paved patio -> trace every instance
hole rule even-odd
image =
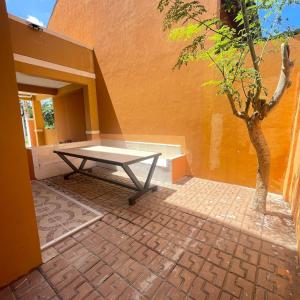
[[[32,181],[32,191],[39,236],[40,244],[43,249],[57,242],[67,236],[78,228],[83,227],[102,217],[102,215],[68,196],[53,189],[45,184],[38,181]]]
[[[43,252],[43,266],[0,291],[0,299],[169,299],[299,299],[299,274],[294,227],[288,206],[278,195],[270,195],[268,202],[268,210],[280,216],[262,216],[252,211],[250,204],[254,191],[244,187],[194,178],[185,178],[182,182],[175,185],[165,185],[156,192],[146,195],[138,201],[136,205],[129,207],[127,201],[130,191],[97,180],[77,175],[65,182],[60,176],[45,182],[60,191],[103,213],[105,217],[49,248]],[[119,176],[120,174],[107,171],[106,176]],[[92,172],[104,171],[99,169]]]

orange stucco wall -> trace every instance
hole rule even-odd
[[[59,89],[57,96],[41,94],[36,95],[33,102],[34,114],[34,119],[28,122],[29,126],[32,146],[37,146],[37,136],[39,140],[39,146],[44,145],[48,145],[62,143],[68,141],[82,141],[87,139],[86,132],[85,112],[84,103],[84,96],[83,89],[79,84],[78,86],[74,85]],[[55,128],[45,128],[44,119],[42,114],[40,101],[49,98],[53,98],[55,124]],[[42,132],[35,132],[35,127],[42,130]]]
[[[0,148],[1,150],[0,161],[1,194],[0,203],[0,287],[4,286],[20,276],[26,273],[41,263],[40,248],[30,183],[28,166],[19,108],[19,104],[10,36],[8,20],[5,5],[5,1],[0,1],[0,34],[1,38],[0,57],[1,72],[6,75],[1,77],[0,83],[1,95],[0,124]]]
[[[94,47],[95,55],[95,65],[101,133],[148,141],[169,142],[181,140],[186,150],[191,172],[196,176],[251,186],[255,184],[256,158],[244,124],[233,116],[227,100],[217,95],[213,88],[201,87],[203,82],[216,77],[216,72],[205,63],[200,62],[178,71],[171,71],[183,44],[169,41],[166,33],[162,32],[162,17],[156,9],[156,2],[146,0],[134,1],[115,1],[105,0],[101,1],[59,0],[54,11],[49,24],[50,29],[63,33]],[[295,89],[293,84],[282,102],[264,123],[264,129],[272,151],[271,192],[282,192],[283,180],[288,158],[290,139],[290,131],[295,103]],[[264,63],[265,80],[271,94],[275,87],[280,68],[279,52],[269,54]],[[209,13],[218,14],[218,1],[206,1]],[[300,42],[295,40],[291,41],[293,58],[300,49]],[[300,67],[297,60],[293,76]]]
[[[298,101],[295,113],[294,123],[292,133],[292,139],[290,151],[289,159],[284,185],[284,197],[290,202],[294,217],[295,224],[298,237],[298,241],[300,241],[300,76],[298,77],[297,92],[297,99]],[[299,255],[300,253],[300,247],[299,249]]]
[[[9,19],[13,51],[14,53],[57,64],[89,72],[94,72],[93,55],[93,51],[87,48],[56,36],[46,32],[37,31],[22,23],[13,19]]]
[[[73,142],[86,140],[86,133],[84,107],[84,97],[82,88],[69,93],[65,94],[54,97],[55,126],[58,142],[64,142],[68,140]]]
[[[46,128],[44,129],[45,141],[45,145],[49,145],[58,144],[58,139],[57,132],[56,128]]]
[[[16,17],[11,16],[9,20],[13,50],[14,54],[18,54],[15,61],[15,68],[17,72],[21,72],[29,75],[58,80],[70,83],[83,85],[86,92],[84,97],[85,125],[88,131],[96,132],[91,138],[99,137],[99,126],[96,90],[94,75],[94,54],[93,50],[78,42],[56,33],[55,34],[47,29],[40,31],[31,29],[25,21],[16,20]],[[56,64],[49,67],[49,63]],[[35,59],[33,63],[31,58]],[[20,58],[20,55],[24,56]]]
[[[98,108],[96,90],[96,85],[95,80],[96,79],[71,73],[39,66],[17,61],[15,61],[15,67],[16,71],[24,73],[30,75],[62,81],[70,83],[73,85],[79,85],[83,87],[84,91],[84,106],[85,122],[86,130],[98,133],[99,129]],[[99,133],[93,134],[91,138],[99,138]]]

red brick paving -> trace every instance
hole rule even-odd
[[[162,187],[158,192],[146,195],[134,206],[129,207],[123,194],[123,190],[76,175],[73,179],[65,182],[59,177],[52,180],[52,184],[87,204],[101,210],[105,215],[101,220],[69,237],[43,252],[44,265],[0,291],[0,299],[159,299],[163,300],[168,299],[255,299],[259,300],[284,299],[300,299],[297,289],[298,280],[296,252],[290,246],[292,240],[287,238],[285,248],[282,244],[284,236],[280,242],[263,240],[263,229],[257,229],[257,225],[246,231],[244,224],[250,227],[246,208],[242,216],[245,221],[232,220],[232,215],[236,209],[236,205],[226,211],[228,218],[223,216],[216,203],[226,203],[228,208],[232,203],[232,198],[244,197],[247,204],[250,198],[248,190],[241,187],[227,185],[225,191],[222,186],[212,182],[192,179],[193,185],[188,181],[178,187]],[[92,199],[94,189],[99,191],[102,186],[107,191],[102,196]],[[208,214],[204,213],[206,204],[213,209]]]

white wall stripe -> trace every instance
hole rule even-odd
[[[93,131],[87,131],[84,133],[89,134],[98,134],[101,132],[99,130],[95,130]]]
[[[14,53],[14,60],[16,61],[25,63],[37,66],[54,70],[68,73],[84,77],[95,79],[96,77],[94,73],[92,73],[76,69],[49,62],[41,60],[26,56]]]

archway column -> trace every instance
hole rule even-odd
[[[84,101],[85,109],[86,131],[86,135],[88,140],[96,140],[100,138],[99,122],[97,97],[95,80],[90,80],[90,81],[84,88]]]
[[[37,146],[40,146],[45,145],[45,141],[44,122],[41,105],[41,102],[37,100],[35,96],[33,96],[32,106],[33,108],[34,123],[35,129],[34,128],[37,144]]]

